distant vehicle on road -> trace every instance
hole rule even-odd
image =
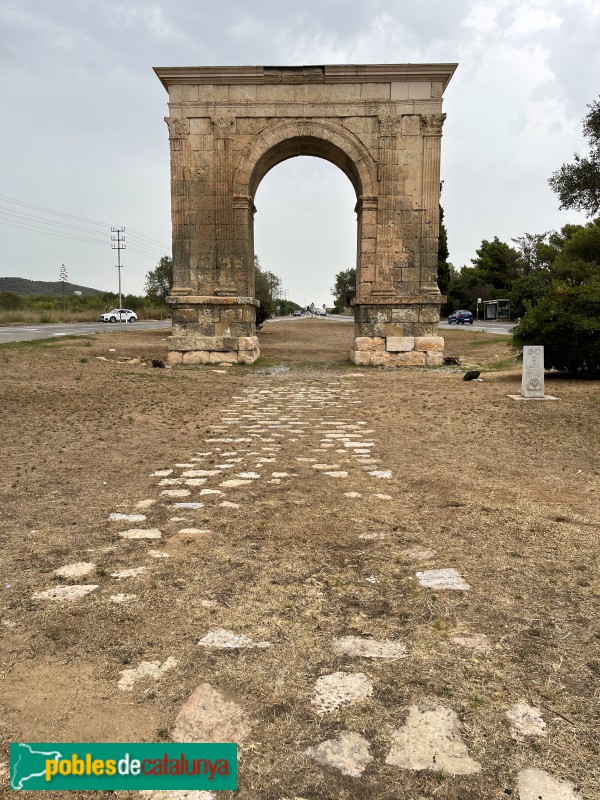
[[[448,318],[448,324],[452,324],[454,322],[457,324],[463,324],[467,323],[472,325],[474,321],[473,315],[470,311],[466,310],[458,310],[451,314]]]
[[[293,311],[293,316],[298,316],[298,317],[302,316],[302,311],[298,309]]]
[[[314,312],[316,316],[326,316],[326,310],[321,308],[317,308]]]
[[[100,321],[104,322],[115,323],[118,321],[133,323],[137,322],[137,315],[131,309],[113,309],[110,311],[100,315]]]

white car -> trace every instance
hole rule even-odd
[[[100,321],[105,322],[115,323],[118,321],[133,323],[137,321],[137,315],[131,309],[121,309],[117,308],[100,315]]]

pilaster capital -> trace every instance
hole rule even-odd
[[[442,129],[446,116],[445,112],[438,114],[426,114],[420,116],[422,135],[429,136],[442,136]]]
[[[211,118],[214,135],[218,138],[228,138],[232,136],[236,133],[236,117],[230,114],[226,114]]]
[[[169,138],[172,139],[183,138],[189,135],[190,130],[188,118],[179,118],[166,116],[164,119],[169,129]]]

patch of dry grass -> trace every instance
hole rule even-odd
[[[597,383],[560,381],[558,403],[515,404],[506,397],[520,386],[519,370],[488,373],[486,366],[509,357],[506,340],[463,331],[448,332],[446,352],[483,371],[484,383],[463,383],[460,370],[343,369],[353,326],[328,321],[306,320],[267,326],[261,339],[265,357],[290,368],[271,374],[259,368],[156,370],[118,358],[165,358],[165,333],[100,334],[89,347],[68,340],[51,349],[26,348],[0,364],[3,453],[2,587],[1,620],[12,622],[0,647],[3,675],[0,691],[2,741],[164,740],[182,703],[203,680],[240,704],[256,724],[240,767],[239,799],[342,798],[477,800],[506,797],[522,767],[540,767],[574,782],[587,800],[599,797],[600,715],[596,701],[600,637],[598,626],[598,472]],[[173,510],[160,501],[148,511],[148,525],[163,530],[161,542],[122,540],[106,517],[112,511],[132,512],[137,500],[159,496],[158,480],[149,474],[209,450],[222,414],[249,391],[304,388],[333,392],[340,402],[311,413],[307,436],[294,442],[274,429],[281,448],[267,468],[299,475],[276,486],[261,480],[227,494],[241,509],[222,509],[209,497],[203,510],[176,512],[189,522],[172,523]],[[470,755],[482,764],[482,774],[465,777],[400,770],[385,764],[393,730],[402,725],[410,705],[430,702],[448,705],[459,714]],[[319,453],[319,461],[344,464],[348,480],[327,479],[297,457],[318,457],[318,416],[366,421],[380,466],[393,470],[392,480],[371,479],[347,454]],[[367,737],[375,760],[360,778],[348,778],[301,755],[306,748],[338,734],[344,728]],[[317,677],[339,670],[364,672],[375,685],[370,700],[321,716],[310,703]],[[65,563],[94,560],[99,590],[74,605],[32,601],[33,592],[62,582],[52,571]],[[333,640],[349,635],[399,640],[407,646],[408,657],[395,662],[337,656]],[[505,710],[521,699],[540,708],[550,731],[547,737],[518,744],[511,738]],[[144,661],[171,657],[179,663],[162,681],[141,683],[127,697],[116,688],[120,672]],[[267,650],[220,651],[197,647],[198,640],[216,626],[274,644]],[[473,588],[469,592],[431,591],[417,586],[416,570],[454,566]],[[487,633],[492,652],[478,655],[453,643],[452,636]],[[254,468],[256,442],[216,445],[237,450],[245,468]],[[132,581],[115,581],[109,573],[143,564],[149,571]],[[403,553],[413,545],[437,550],[431,561],[412,562]],[[136,592],[137,603],[114,606],[107,598],[114,592]],[[211,529],[212,535],[179,534],[187,526]],[[350,386],[362,404],[347,405],[344,392]],[[168,551],[169,559],[151,559],[148,547]],[[359,540],[360,533],[382,533],[383,539]],[[376,491],[393,495],[393,501],[375,501]],[[362,494],[353,500],[343,496],[350,488]],[[205,464],[225,461],[216,451]]]

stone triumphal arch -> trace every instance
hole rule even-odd
[[[442,95],[457,65],[453,64],[401,65],[339,65],[284,67],[179,67],[154,70],[170,95],[168,123],[171,159],[174,284],[169,300],[173,308],[173,330],[169,342],[169,363],[197,364],[227,362],[251,363],[260,355],[255,323],[253,226],[255,192],[265,174],[281,161],[298,155],[320,156],[338,166],[351,181],[357,196],[357,294],[355,302],[355,337],[351,357],[355,363],[397,366],[442,363],[443,338],[436,336],[442,299],[437,284],[437,248],[439,217],[440,148],[443,120]]]

